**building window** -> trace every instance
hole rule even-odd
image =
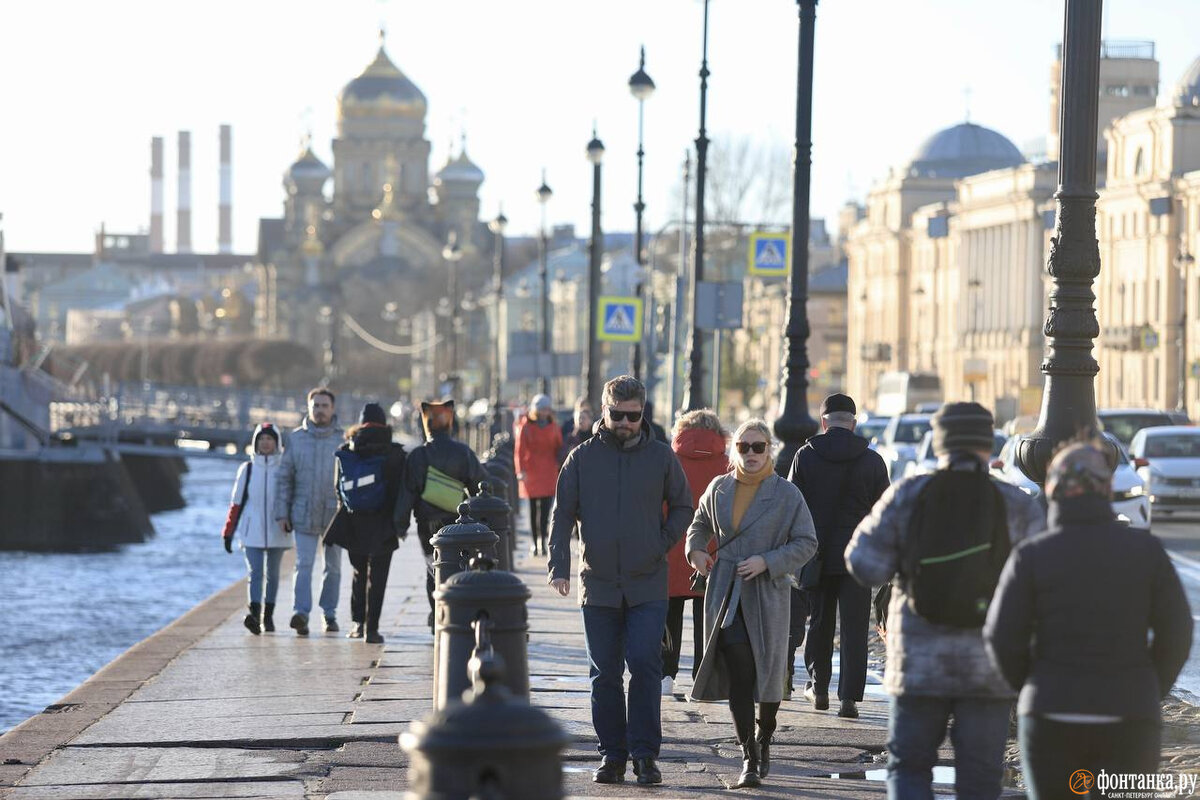
[[[1135,177],[1146,175],[1147,168],[1146,167],[1144,149],[1139,147],[1136,152],[1134,166],[1134,173]]]

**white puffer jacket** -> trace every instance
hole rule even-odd
[[[250,471],[250,483],[245,505],[242,509],[235,533],[242,547],[275,548],[291,548],[294,544],[294,536],[282,531],[272,512],[275,506],[281,457],[277,454],[267,455],[255,454],[251,461],[241,465],[237,474],[231,498],[231,503],[240,505],[245,487],[247,469],[252,464]]]

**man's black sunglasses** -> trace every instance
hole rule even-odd
[[[614,422],[618,422],[624,420],[635,423],[640,421],[643,413],[641,410],[633,411],[621,411],[610,407],[607,411]]]
[[[765,453],[767,447],[767,443],[762,441],[756,442],[746,442],[740,441],[735,444],[738,452],[744,455],[752,451],[756,454],[761,454]]]

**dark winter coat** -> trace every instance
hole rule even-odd
[[[806,588],[816,585],[821,574],[836,575],[847,574],[844,556],[845,550],[856,527],[868,514],[889,485],[888,470],[881,456],[869,448],[869,442],[846,428],[832,427],[825,432],[811,438],[795,455],[788,478],[804,495],[816,529],[818,548],[812,565],[804,570],[801,577],[801,585]]]
[[[430,466],[459,481],[474,495],[479,491],[479,482],[490,480],[477,457],[469,446],[452,438],[447,431],[434,431],[427,441],[415,448],[408,456],[404,479],[404,485],[407,502],[419,525],[432,523],[440,527],[447,520],[453,520],[456,515],[436,507],[419,498],[424,491],[427,472]]]
[[[1084,496],[1050,504],[1049,530],[1017,546],[1006,563],[983,631],[988,653],[1010,686],[1020,691],[1019,714],[1095,714],[1158,720],[1162,703],[1187,659],[1192,641],[1193,619],[1181,583],[1161,543],[1147,531],[1117,524],[1108,499]]]
[[[687,478],[695,508],[699,508],[700,498],[713,480],[729,471],[729,460],[726,454],[726,440],[720,433],[712,430],[699,428],[688,428],[679,432],[672,443],[672,449],[676,455]],[[692,591],[690,584],[693,569],[686,559],[684,541],[680,540],[668,551],[669,597],[702,597],[704,593]],[[709,543],[709,552],[715,552],[716,542],[715,536]]]
[[[692,521],[692,495],[682,468],[669,447],[655,438],[644,418],[636,445],[626,448],[598,421],[593,438],[571,451],[558,477],[549,543],[549,579],[570,579],[572,535],[578,522],[581,551],[579,604],[617,608],[668,599],[667,553]],[[664,520],[663,505],[668,507]]]
[[[366,513],[352,513],[339,501],[338,508],[324,536],[324,543],[340,545],[354,555],[380,555],[396,550],[398,546],[398,539],[406,535],[410,513],[402,488],[406,463],[406,453],[401,445],[393,442],[391,428],[370,426],[358,429],[340,449],[352,451],[364,457],[387,454],[384,472],[386,490],[384,507],[378,511]],[[342,478],[340,461],[335,460],[335,488]]]
[[[544,498],[554,496],[559,466],[557,456],[562,443],[561,431],[551,418],[540,422],[526,415],[519,419],[516,425],[514,448],[514,468],[518,475],[525,474],[520,482],[519,493],[521,498]]]

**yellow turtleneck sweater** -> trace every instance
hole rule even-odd
[[[771,463],[768,459],[761,470],[755,473],[746,473],[739,464],[734,464],[735,484],[735,490],[732,519],[734,531],[737,531],[746,511],[752,502],[762,482],[774,473]]]

